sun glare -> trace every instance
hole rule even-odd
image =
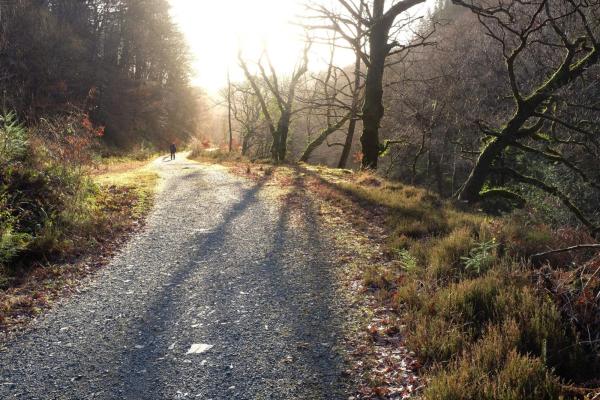
[[[277,70],[283,73],[290,72],[296,64],[304,46],[304,35],[303,28],[297,24],[306,13],[305,8],[306,0],[225,0],[217,1],[195,0],[170,0],[172,16],[186,37],[194,59],[194,72],[193,83],[202,87],[210,93],[214,93],[226,85],[228,70],[233,81],[244,79],[237,62],[237,53],[240,48],[244,58],[251,62],[257,60],[266,48]],[[312,70],[324,67],[330,51],[326,46],[314,44],[310,56],[310,65]],[[350,51],[338,50],[336,54],[336,63],[341,64],[351,64],[354,57]],[[333,0],[322,0],[327,3]]]
[[[237,53],[239,48],[247,60],[257,60],[263,49],[267,49],[276,68],[287,71],[292,69],[303,47],[302,29],[292,22],[305,10],[300,0],[227,0],[219,1],[171,0],[172,15],[186,36],[194,58],[194,83],[199,85],[210,91],[215,91],[226,84],[228,68],[234,81],[242,78],[241,72],[237,65]]]

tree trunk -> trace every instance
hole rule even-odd
[[[503,129],[493,136],[481,152],[477,161],[459,195],[459,199],[468,202],[476,202],[481,199],[481,192],[487,179],[492,171],[492,166],[510,144],[530,137],[541,129],[541,120],[529,127],[525,127],[529,118],[537,118],[536,111],[556,92],[577,79],[587,70],[600,61],[600,48],[592,37],[593,46],[586,55],[580,56],[577,62],[577,55],[581,50],[578,45],[567,45],[562,48],[567,51],[560,65],[553,71],[549,71],[550,78],[525,97],[519,91],[518,85],[514,84],[513,90],[516,106],[516,112]],[[529,177],[512,175],[523,182],[537,186],[556,196],[557,190]],[[508,75],[515,77],[514,67],[515,57],[519,54],[515,51],[511,57],[505,57]],[[570,200],[558,193],[562,200],[581,220],[586,221],[577,208],[571,205]],[[473,9],[468,3],[460,0],[453,0],[454,3]],[[557,24],[555,28],[561,38],[565,39]],[[525,41],[521,49],[525,48],[527,42]],[[484,15],[485,11],[476,14]]]
[[[279,147],[279,134],[278,130],[277,130],[272,133],[272,141],[270,149],[271,156],[272,160],[276,162],[278,161]]]
[[[384,114],[384,109],[382,101],[383,97],[383,78],[385,63],[389,50],[388,40],[389,30],[389,24],[381,22],[374,25],[369,39],[370,49],[370,64],[368,68],[365,83],[365,99],[362,111],[363,131],[360,139],[361,141],[363,157],[362,164],[362,169],[377,169],[380,151],[379,130],[381,120]]]
[[[349,123],[344,145],[338,164],[338,168],[346,168],[347,163],[352,147],[356,126],[357,118],[357,112],[359,105],[361,76],[360,78],[361,57],[360,53],[356,51],[356,55],[354,69],[354,87],[351,108],[350,122]],[[362,36],[362,23],[358,21],[357,28],[357,37]],[[362,1],[360,1],[359,15],[363,16],[363,9],[364,5]]]
[[[287,139],[289,131],[289,127],[291,118],[291,111],[285,108],[279,119],[277,127],[277,135],[278,135],[276,148],[275,161],[280,162],[284,162],[286,158],[287,148]]]
[[[242,156],[246,156],[249,148],[249,141],[251,134],[250,132],[247,132],[243,135],[242,140],[242,145],[241,154]]]
[[[351,150],[355,131],[356,127],[356,113],[354,112],[352,117],[349,123],[344,145],[340,158],[337,168],[346,168],[347,163]]]
[[[314,150],[320,146],[327,138],[329,136],[340,129],[345,123],[349,119],[350,115],[346,115],[335,124],[324,129],[321,132],[314,140],[310,142],[300,158],[299,161],[303,162],[307,162]]]
[[[493,138],[485,147],[482,151],[465,184],[459,195],[459,200],[465,201],[471,203],[479,201],[481,197],[480,195],[486,180],[490,173],[494,162],[497,158],[504,150],[509,145],[499,138]]]
[[[535,110],[546,98],[540,97],[529,102],[529,103],[518,106],[517,111],[505,128],[500,131],[497,136],[491,138],[481,152],[477,161],[458,196],[459,200],[465,201],[471,203],[478,202],[481,198],[480,194],[491,171],[494,163],[504,151],[518,136],[520,131]]]

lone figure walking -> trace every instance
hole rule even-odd
[[[170,158],[171,160],[175,160],[176,146],[174,143],[171,143],[170,148]]]

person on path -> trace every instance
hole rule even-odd
[[[175,160],[176,146],[173,142],[170,146],[170,152],[171,160]]]

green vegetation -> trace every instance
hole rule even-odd
[[[151,203],[156,174],[149,170],[135,167],[142,161],[134,161],[105,164],[106,171],[93,177],[81,158],[92,158],[94,141],[84,124],[75,123],[56,127],[65,132],[72,131],[72,137],[78,139],[77,148],[66,146],[58,147],[36,134],[35,129],[29,129],[18,123],[13,112],[0,116],[0,147],[2,154],[0,166],[0,286],[4,288],[21,279],[36,265],[44,265],[46,261],[66,260],[85,253],[128,227],[133,221],[142,217]]]
[[[397,310],[406,324],[405,333],[409,347],[414,350],[425,366],[424,372],[429,381],[424,393],[426,399],[549,399],[579,397],[586,389],[576,389],[566,384],[574,382],[582,386],[596,378],[593,372],[600,368],[600,355],[597,338],[588,334],[597,334],[599,307],[592,294],[600,284],[600,279],[593,274],[599,259],[546,259],[542,267],[526,261],[530,255],[566,241],[586,241],[590,238],[584,233],[568,236],[536,221],[524,212],[501,218],[492,218],[482,214],[459,210],[450,202],[442,200],[425,190],[386,181],[376,176],[363,173],[357,179],[336,182],[337,186],[366,206],[386,207],[390,232],[388,246],[397,267],[372,266],[365,268],[363,281],[366,287],[376,292],[376,298]],[[580,276],[564,272],[561,268],[574,261],[581,263]],[[581,303],[582,307],[574,308],[571,301]]]
[[[49,253],[59,253],[66,252],[91,223],[93,200],[96,190],[89,180],[80,174],[78,170],[57,162],[45,153],[48,149],[41,148],[34,144],[35,139],[30,137],[26,129],[17,123],[13,113],[3,115],[0,130],[0,145],[3,149],[3,156],[0,171],[0,197],[3,207],[2,215],[0,220],[1,240],[0,266],[5,270],[20,268],[13,263],[18,255],[20,263],[25,262],[25,256],[34,256]]]

